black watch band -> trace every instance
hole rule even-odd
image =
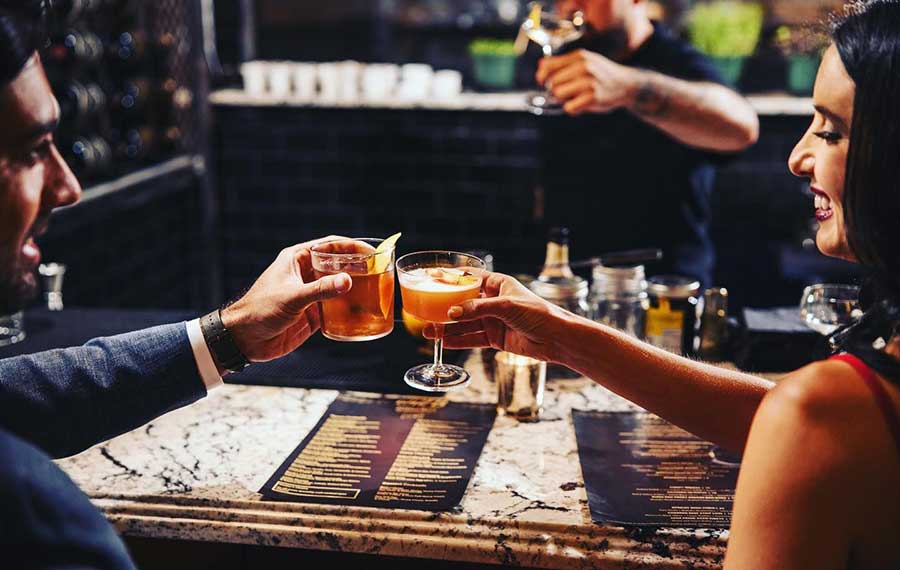
[[[233,372],[238,372],[244,369],[249,363],[248,359],[239,350],[230,332],[224,325],[221,318],[221,310],[217,309],[200,318],[200,327],[205,341],[216,364],[224,369]]]

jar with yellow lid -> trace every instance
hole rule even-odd
[[[647,310],[645,340],[651,344],[677,354],[688,356],[692,354],[699,302],[700,282],[688,277],[673,275],[662,275],[648,278],[647,291],[651,307]]]

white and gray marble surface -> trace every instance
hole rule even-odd
[[[226,385],[211,392],[206,399],[166,415],[142,427],[58,463],[81,486],[123,534],[132,536],[264,545],[540,568],[720,568],[728,532],[683,529],[641,530],[602,525],[591,522],[578,456],[570,410],[626,410],[638,408],[586,379],[549,381],[542,420],[526,424],[507,417],[498,417],[461,504],[456,512],[442,513],[263,501],[257,492],[318,421],[338,392],[290,388]],[[484,375],[480,356],[476,351],[466,363],[475,380],[467,390],[451,394],[450,400],[495,403],[497,391]]]

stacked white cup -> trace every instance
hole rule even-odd
[[[431,89],[434,73],[433,69],[428,64],[414,64],[406,64],[401,67],[401,82],[397,94],[398,98],[407,101],[421,101],[427,99]]]

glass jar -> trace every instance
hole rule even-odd
[[[589,288],[586,280],[578,276],[570,277],[542,277],[528,283],[529,288],[540,297],[577,315],[587,318],[592,318],[592,310],[588,300]]]
[[[651,276],[648,280],[648,290],[650,305],[647,314],[645,340],[651,344],[678,354],[687,356],[692,354],[699,299],[700,283],[692,278],[674,275]]]
[[[593,318],[595,321],[618,329],[640,339],[644,339],[646,316],[649,304],[644,266],[640,265],[627,267],[609,267],[597,265],[593,268],[591,294]]]

